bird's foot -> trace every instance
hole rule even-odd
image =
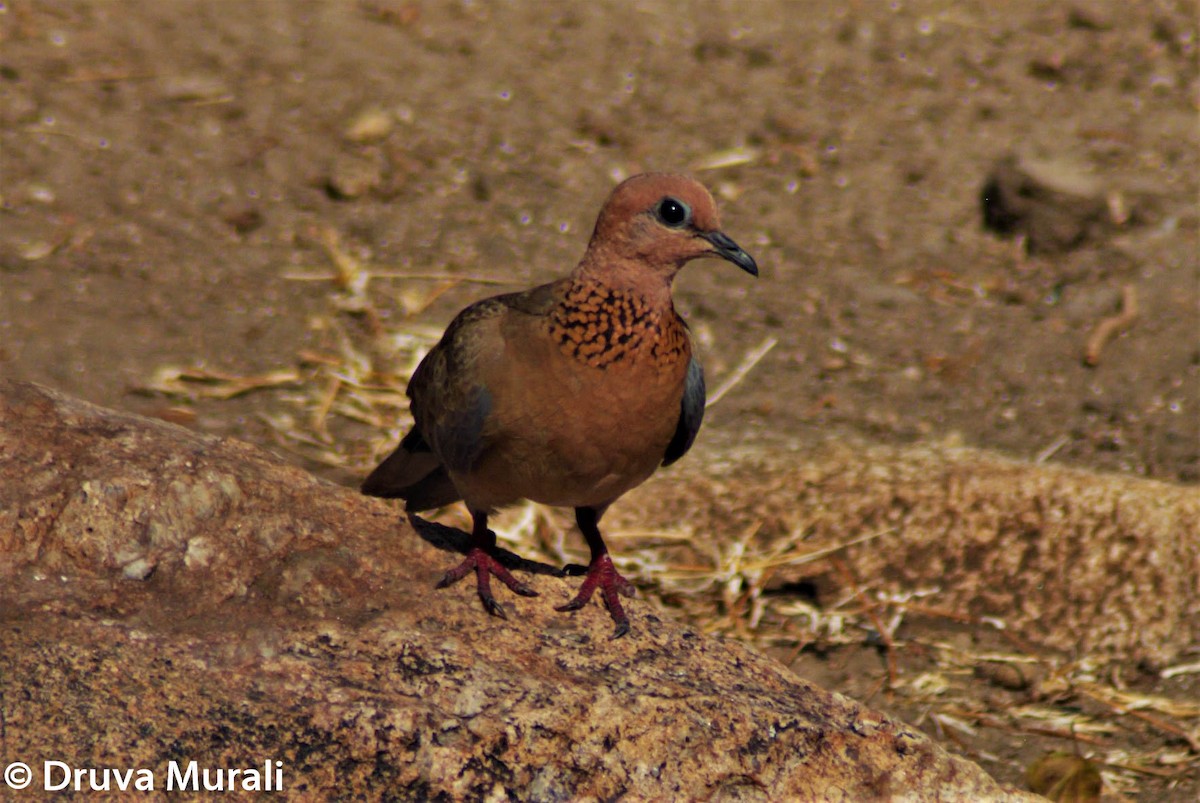
[[[564,573],[571,575],[585,574],[585,578],[576,597],[564,605],[558,606],[556,610],[565,612],[579,610],[588,602],[598,587],[601,591],[603,599],[617,627],[610,638],[617,639],[630,632],[630,624],[619,599],[620,596],[633,597],[637,594],[635,587],[618,572],[609,555],[605,554],[594,560],[587,568],[574,564],[564,567]]]
[[[439,589],[447,587],[461,580],[473,571],[477,578],[477,592],[480,599],[488,613],[499,618],[507,618],[503,607],[495,600],[490,587],[490,579],[493,574],[511,590],[518,595],[529,597],[538,596],[538,593],[526,584],[519,581],[497,559],[482,548],[475,547],[468,552],[466,558],[455,568],[448,570],[435,587]]]

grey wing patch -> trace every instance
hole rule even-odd
[[[454,408],[441,411],[428,434],[432,447],[449,470],[455,472],[465,472],[471,468],[484,446],[483,431],[486,420],[492,409],[492,396],[484,387],[475,387]]]
[[[492,410],[492,397],[479,375],[477,362],[482,329],[505,310],[504,296],[481,300],[463,310],[450,325],[440,341],[421,363],[409,383],[408,394],[412,400],[412,412],[428,445],[446,468],[453,472],[464,472],[470,469],[484,448],[484,426]]]
[[[687,371],[684,390],[681,402],[681,410],[676,430],[666,450],[662,465],[667,466],[677,461],[690,449],[700,428],[704,413],[706,398],[706,391],[702,366],[694,355],[690,360]]]

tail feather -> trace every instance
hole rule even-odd
[[[405,437],[395,451],[368,475],[361,487],[363,493],[370,496],[405,499],[408,510],[417,512],[447,505],[462,498],[441,462],[428,446],[418,430],[414,427]]]
[[[444,467],[440,466],[436,470],[418,482],[405,488],[401,496],[406,502],[406,509],[410,512],[419,512],[447,506],[463,498]]]

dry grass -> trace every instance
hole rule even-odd
[[[1099,767],[1107,796],[1132,795],[1146,776],[1182,778],[1200,770],[1200,704],[1130,691],[1109,663],[1052,657],[1012,636],[1000,619],[976,620],[939,605],[937,588],[889,594],[856,576],[838,554],[852,544],[898,537],[892,530],[855,533],[838,542],[815,542],[803,523],[778,536],[764,537],[761,522],[747,521],[738,530],[695,538],[685,521],[670,530],[642,531],[610,527],[606,532],[620,570],[647,594],[703,631],[731,635],[763,648],[799,651],[853,645],[883,647],[888,672],[879,685],[891,695],[921,705],[929,726],[947,742],[959,743],[987,728],[1020,740],[1035,734],[1068,740],[1078,754]],[[154,372],[144,389],[178,398],[226,399],[253,391],[272,394],[266,419],[284,447],[318,463],[363,474],[395,445],[411,422],[404,389],[415,368],[440,335],[440,330],[408,323],[400,331],[385,331],[377,310],[382,303],[405,317],[416,315],[447,290],[465,282],[503,284],[489,277],[375,271],[348,253],[332,230],[317,232],[333,269],[284,274],[287,280],[330,282],[330,311],[316,323],[327,341],[320,353],[299,353],[295,366],[253,377],[167,366]],[[504,545],[523,556],[559,564],[586,561],[586,550],[565,513],[528,502],[497,517],[494,528]],[[981,652],[944,642],[922,643],[901,638],[901,627],[910,615],[996,631],[1012,650]],[[779,569],[805,566],[836,581],[837,592],[819,606],[797,594],[779,593],[770,583]],[[1032,690],[1027,705],[997,708],[980,691],[979,677]],[[745,377],[775,343],[767,339],[719,382],[711,404]],[[1157,731],[1159,748],[1134,754],[1114,738],[1131,726]],[[916,674],[899,671],[895,657],[915,648],[932,656],[932,668]],[[1166,668],[1161,677],[1200,672],[1200,663]],[[369,433],[365,440],[341,437],[346,424],[363,425],[354,431]]]

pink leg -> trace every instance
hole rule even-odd
[[[636,593],[635,587],[618,572],[609,555],[598,529],[598,514],[593,508],[576,508],[577,522],[589,545],[592,555],[578,594],[569,602],[555,609],[559,611],[575,611],[581,609],[591,598],[598,587],[601,591],[602,597],[616,626],[610,638],[615,639],[630,633],[630,624],[619,598],[620,596],[633,597]],[[567,574],[580,574],[584,567],[573,565],[565,568]]]
[[[447,571],[435,587],[439,589],[452,585],[474,571],[477,579],[477,593],[486,610],[492,615],[507,619],[504,609],[493,597],[490,586],[490,577],[494,575],[511,590],[518,595],[530,597],[539,595],[532,588],[516,579],[495,557],[495,534],[486,527],[487,514],[473,512],[472,547],[459,565]]]

